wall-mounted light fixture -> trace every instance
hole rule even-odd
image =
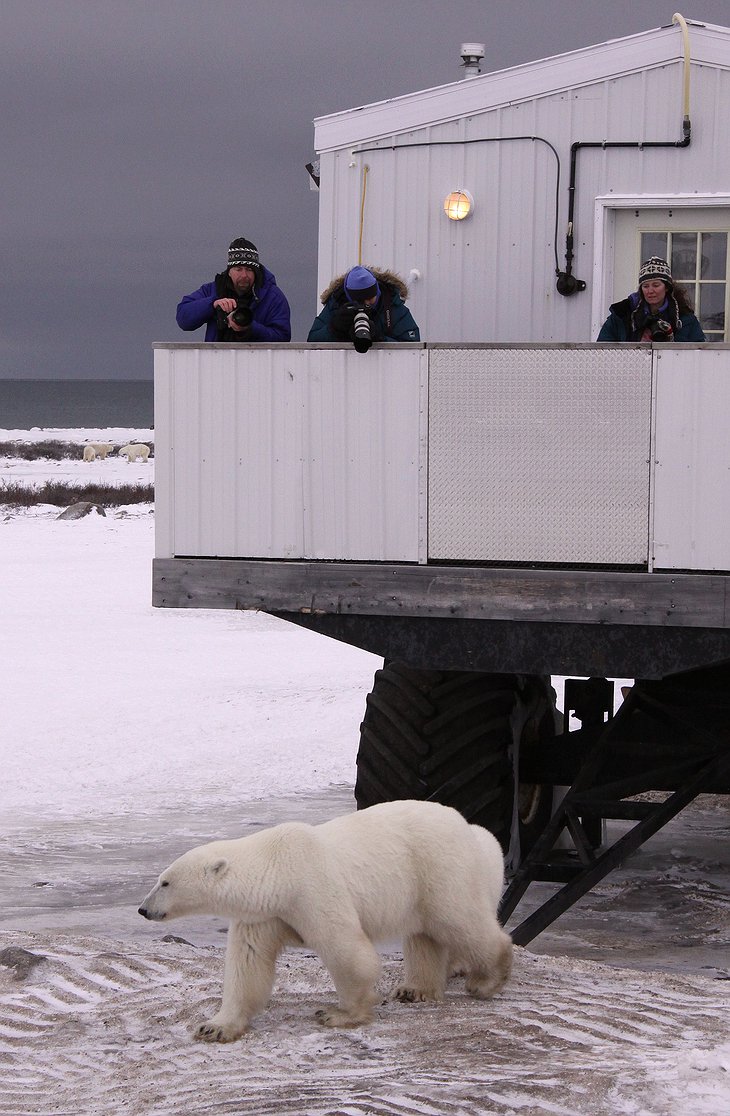
[[[450,220],[459,221],[464,219],[474,212],[474,199],[470,192],[464,189],[458,189],[450,193],[444,200],[444,211]]]

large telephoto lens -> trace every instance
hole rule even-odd
[[[370,320],[367,313],[364,309],[359,309],[354,313],[353,326],[353,330],[354,334],[353,338],[354,346],[357,352],[364,353],[369,349],[372,343],[372,338]]]

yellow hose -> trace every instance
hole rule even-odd
[[[365,199],[366,195],[367,179],[369,171],[369,165],[365,164],[363,168],[361,191],[361,196],[358,245],[358,264],[362,264],[362,249],[364,222]]]

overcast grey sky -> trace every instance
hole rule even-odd
[[[486,42],[485,69],[501,68],[669,23],[677,4],[637,0],[365,0],[2,0],[0,88],[2,109],[2,289],[0,327],[0,377],[146,378],[152,374],[151,341],[203,339],[178,330],[174,318],[177,301],[224,267],[228,241],[240,234],[253,240],[292,304],[294,340],[303,340],[316,310],[317,193],[311,191],[304,165],[313,155],[313,117],[460,79],[459,45],[467,40]],[[730,0],[695,0],[696,10],[678,8],[686,18],[730,25]]]

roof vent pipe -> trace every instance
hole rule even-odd
[[[478,76],[481,72],[481,68],[480,64],[484,57],[485,53],[485,43],[462,43],[460,51],[464,73],[464,78],[470,78]]]

